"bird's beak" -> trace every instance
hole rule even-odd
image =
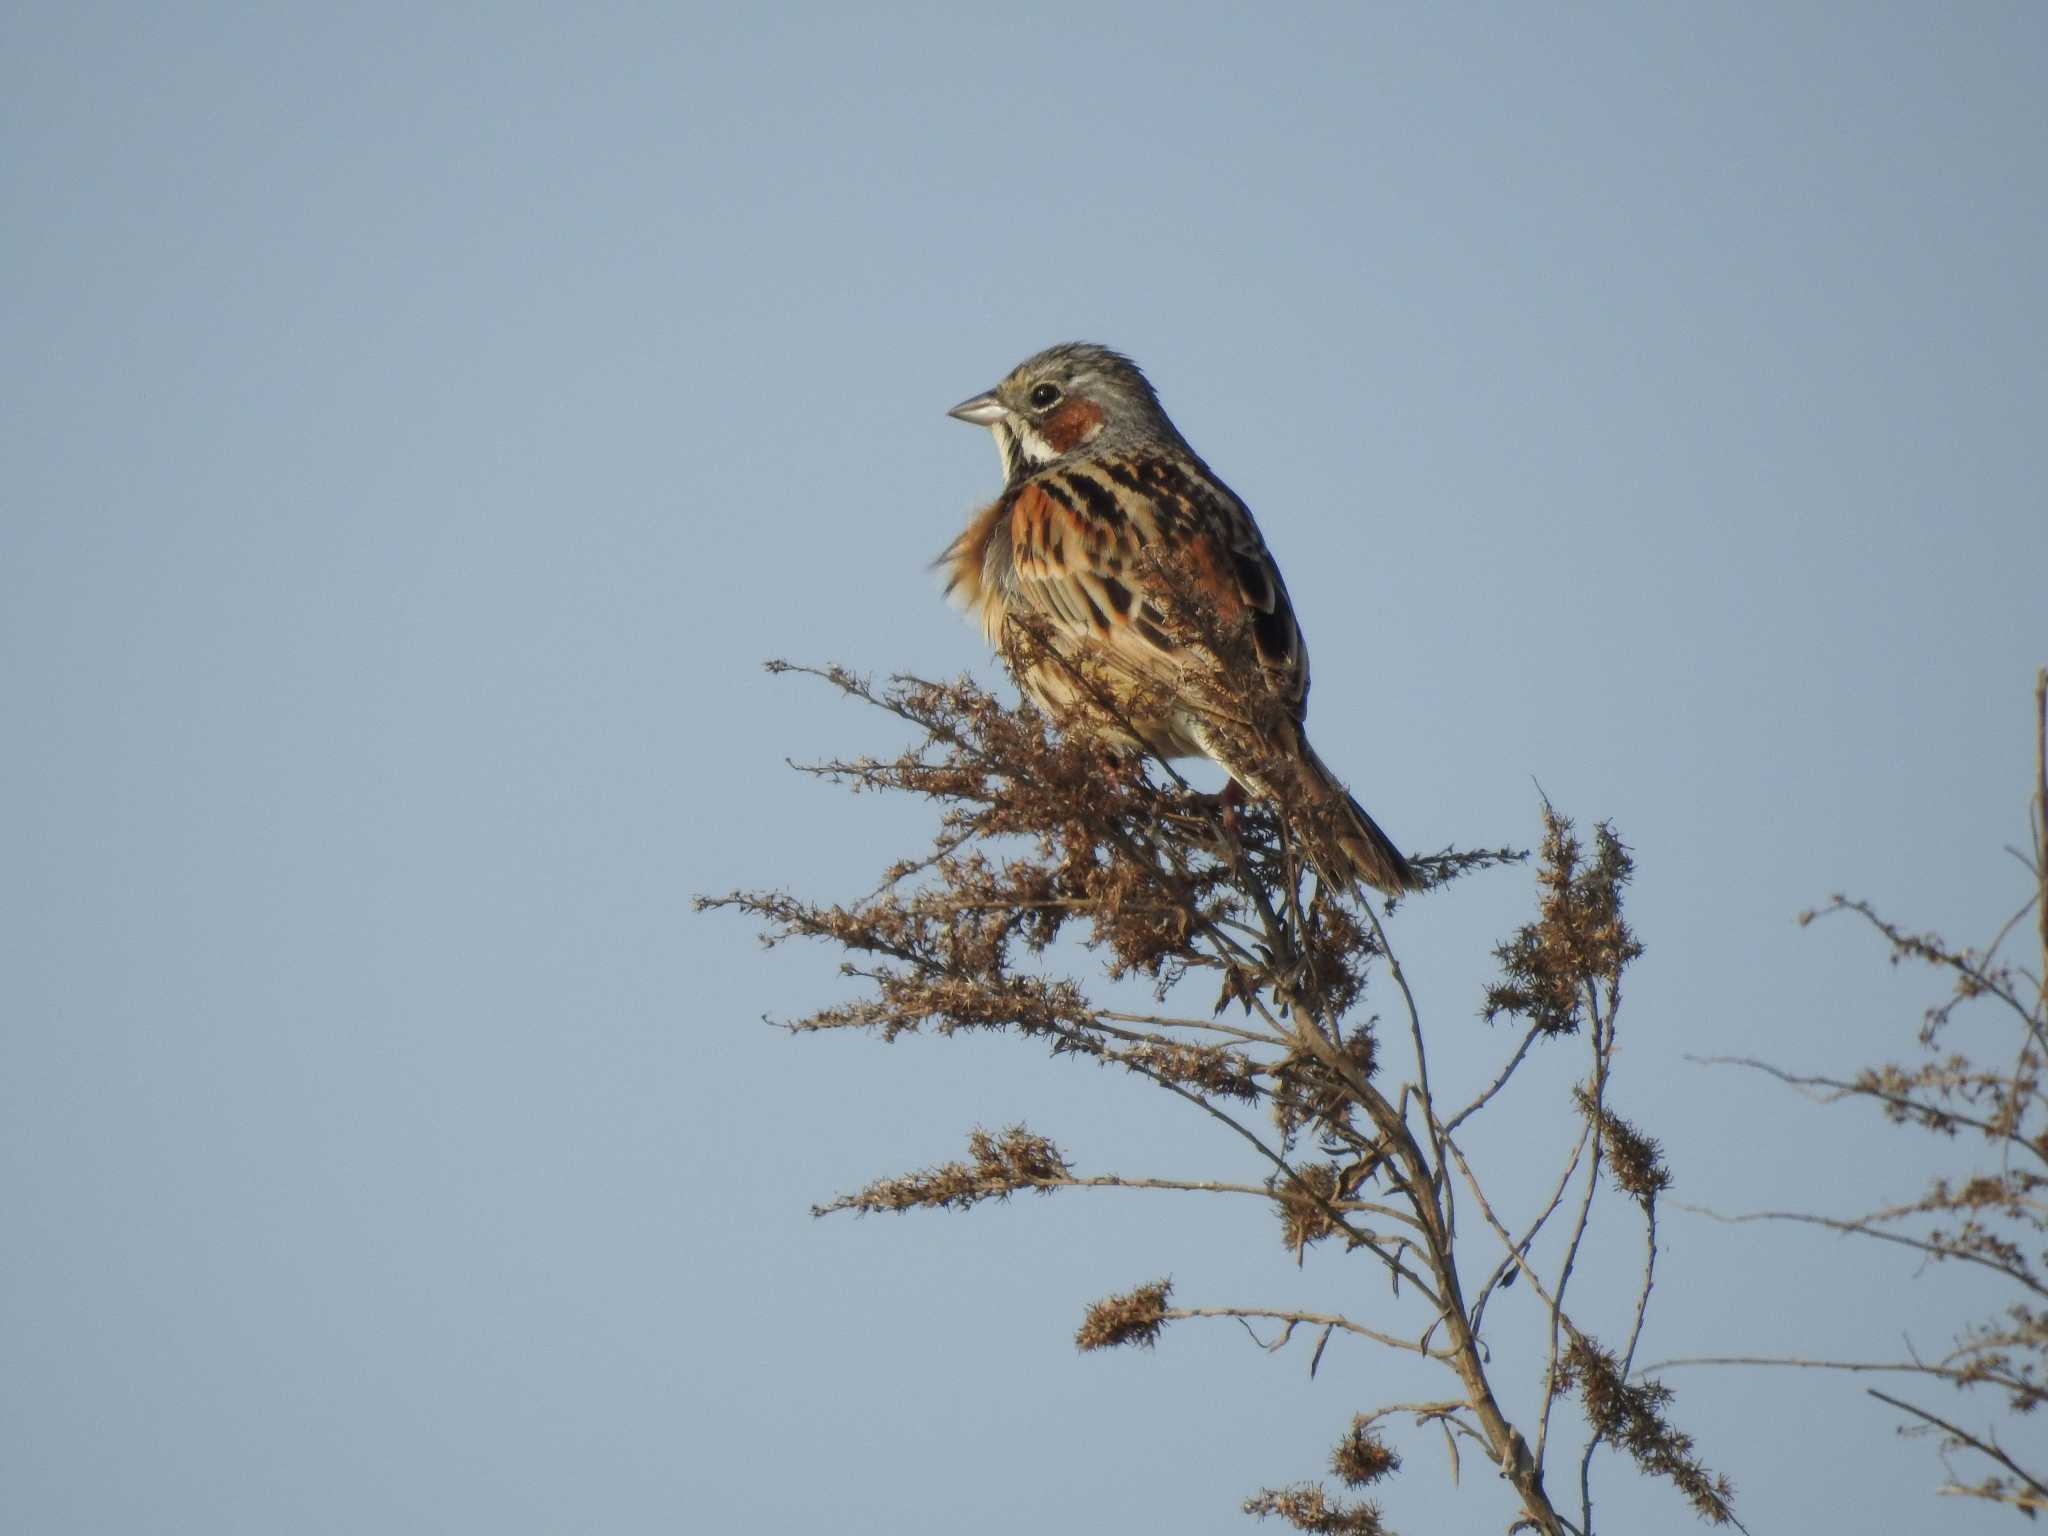
[[[991,427],[1008,415],[1008,410],[997,398],[992,390],[967,399],[949,410],[947,414],[952,417],[974,425]]]

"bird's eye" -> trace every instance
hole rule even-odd
[[[1035,409],[1042,410],[1050,408],[1060,400],[1061,392],[1057,385],[1045,381],[1034,387],[1029,394],[1029,402]]]

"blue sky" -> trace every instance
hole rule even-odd
[[[1570,814],[1614,817],[1641,864],[1618,1102],[1665,1141],[1686,1201],[1847,1209],[1912,1188],[1911,1142],[1686,1060],[1741,1053],[1822,1069],[1905,1051],[1929,990],[1847,928],[1797,931],[1792,915],[1837,888],[1962,939],[1986,937],[2018,899],[2032,669],[2048,657],[2046,21],[2032,6],[1461,7],[221,7],[16,5],[0,28],[0,777],[0,1202],[12,1234],[0,1284],[0,1524],[31,1531],[957,1529],[1245,1528],[1237,1498],[1304,1475],[1387,1377],[1374,1356],[1268,1360],[1226,1331],[1170,1333],[1154,1356],[1075,1357],[1067,1341],[1085,1301],[1169,1271],[1189,1300],[1343,1302],[1362,1280],[1333,1260],[1293,1270],[1262,1215],[1107,1194],[933,1218],[812,1221],[811,1200],[956,1151],[968,1127],[1027,1118],[1091,1171],[1244,1173],[1184,1112],[1006,1042],[792,1041],[760,1024],[838,995],[828,956],[757,952],[735,922],[691,915],[692,893],[754,883],[849,895],[920,836],[920,810],[848,800],[789,775],[784,759],[891,745],[886,727],[758,664],[770,655],[930,673],[993,670],[924,567],[997,479],[988,443],[941,412],[1052,340],[1101,339],[1140,359],[1188,436],[1259,513],[1315,649],[1317,744],[1410,847],[1533,840],[1538,782]],[[1689,1373],[1678,1406],[1755,1530],[1988,1529],[1851,1381]],[[1976,1293],[1878,1253],[1673,1215],[1648,1351],[1888,1352]],[[1527,905],[1527,879],[1502,873],[1405,908],[1397,928],[1449,1072],[1483,1073],[1499,1045],[1475,1016],[1490,945]],[[1505,1507],[1482,1473],[1451,1493],[1431,1442],[1386,1499],[1399,1528],[1498,1529]],[[1617,1466],[1601,1484],[1606,1529],[1676,1527],[1685,1511]],[[1495,1150],[1548,1144],[1536,1101]]]

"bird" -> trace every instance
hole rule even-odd
[[[1272,764],[1294,773],[1312,800],[1334,807],[1335,868],[1317,867],[1326,882],[1362,881],[1389,895],[1421,888],[1421,874],[1318,757],[1304,731],[1310,676],[1307,647],[1283,578],[1248,507],[1209,467],[1174,426],[1141,368],[1123,354],[1095,343],[1058,344],[1027,358],[992,388],[960,402],[946,414],[992,432],[1006,477],[1000,496],[979,510],[936,561],[948,595],[976,618],[989,642],[1009,661],[1023,691],[1060,725],[1116,735],[1164,758],[1207,757],[1229,774],[1231,792],[1273,799]],[[1253,753],[1189,685],[1188,633],[1171,622],[1176,590],[1197,592],[1224,622],[1247,627],[1259,677],[1237,682],[1277,709],[1281,727],[1266,753]],[[1083,702],[1105,692],[1122,708],[1118,727]],[[1039,638],[1036,653],[1018,643],[1025,633]]]

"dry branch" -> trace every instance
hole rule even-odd
[[[2048,1238],[2048,1023],[2048,668],[2036,678],[2033,773],[2029,799],[2028,889],[2017,909],[1983,948],[1954,945],[1937,933],[1911,931],[1862,902],[1838,894],[1799,921],[1846,914],[1880,935],[1892,966],[1924,966],[1947,981],[1949,991],[1921,1014],[1918,1061],[1885,1062],[1844,1073],[1798,1072],[1749,1058],[1704,1058],[1764,1075],[1823,1105],[1867,1103],[1896,1126],[1930,1134],[1930,1163],[1941,1169],[1976,1147],[1981,1156],[1956,1172],[1934,1172],[1920,1195],[1850,1216],[1779,1210],[1731,1215],[1702,1211],[1718,1220],[1803,1224],[1913,1251],[1935,1264],[1960,1264],[1991,1273],[2009,1289],[2004,1308],[1991,1316],[1952,1320],[1953,1344],[1939,1356],[1925,1357],[1909,1344],[1907,1361],[1865,1361],[1729,1354],[1681,1358],[1666,1364],[1772,1366],[1847,1373],[1894,1372],[1920,1376],[1962,1391],[1977,1412],[2019,1421],[2048,1400],[2048,1273],[2042,1269]],[[2001,1469],[1973,1482],[1955,1477],[1941,1491],[2012,1505],[2032,1517],[2045,1503],[2048,1453],[2032,1447],[2030,1471],[1988,1425],[1975,1431],[1887,1393],[1870,1391],[1921,1428],[1940,1431],[1942,1455],[1971,1454]],[[2037,970],[2002,957],[2007,942],[2030,915],[2036,919],[2041,946]]]
[[[1657,1199],[1670,1181],[1656,1143],[1607,1104],[1623,973],[1641,951],[1621,912],[1632,863],[1618,836],[1602,824],[1587,845],[1545,804],[1536,916],[1498,948],[1501,977],[1485,994],[1485,1016],[1524,1022],[1502,1064],[1448,1119],[1438,1110],[1423,1018],[1380,913],[1357,892],[1324,882],[1327,810],[1276,769],[1268,798],[1227,809],[1168,771],[1004,703],[971,684],[776,666],[810,675],[914,728],[914,743],[896,757],[829,760],[803,770],[854,790],[921,796],[938,809],[932,847],[893,863],[868,895],[841,905],[749,890],[699,902],[750,915],[769,944],[805,937],[839,948],[858,995],[789,1022],[794,1032],[857,1028],[883,1038],[994,1032],[1038,1042],[1057,1056],[1122,1071],[1198,1109],[1255,1158],[1258,1181],[1083,1172],[1067,1152],[1022,1126],[971,1133],[965,1158],[870,1182],[817,1211],[968,1210],[1025,1191],[1118,1187],[1265,1199],[1289,1254],[1327,1243],[1386,1276],[1394,1295],[1369,1314],[1296,1305],[1176,1305],[1164,1279],[1094,1303],[1075,1337],[1082,1350],[1154,1345],[1169,1321],[1208,1318],[1279,1324],[1271,1349],[1314,1329],[1313,1371],[1333,1337],[1407,1353],[1446,1369],[1450,1395],[1432,1403],[1392,1403],[1359,1415],[1331,1458],[1332,1475],[1354,1489],[1386,1479],[1401,1463],[1378,1426],[1404,1412],[1449,1436],[1455,1478],[1459,1438],[1477,1444],[1505,1479],[1511,1523],[1557,1536],[1591,1533],[1590,1463],[1603,1440],[1617,1441],[1647,1473],[1671,1482],[1707,1520],[1728,1519],[1727,1493],[1665,1417],[1668,1391],[1624,1379],[1650,1299]],[[1453,1133],[1510,1101],[1522,1066],[1561,1038],[1575,1038],[1587,1064],[1575,1095],[1534,1114],[1570,1154],[1556,1192],[1511,1234]],[[1622,1358],[1603,1353],[1565,1303],[1592,1207],[1606,1189],[1642,1208],[1649,1245]],[[1185,649],[1216,664],[1181,681],[1215,730],[1232,732],[1236,760],[1253,763],[1277,726],[1226,680],[1257,675],[1249,642],[1197,608],[1182,617]],[[1526,1273],[1552,1350],[1537,1380],[1503,1381],[1481,1329],[1490,1293]],[[1383,1531],[1378,1507],[1304,1484],[1260,1491],[1244,1507],[1306,1531]],[[1571,1391],[1588,1416],[1578,1523],[1560,1513],[1546,1464],[1550,1405]],[[1519,854],[1451,851],[1417,862],[1434,885],[1518,859]],[[1562,1253],[1538,1261],[1531,1248],[1577,1173],[1583,1178]],[[1480,1253],[1460,1253],[1456,1201],[1463,1192],[1484,1214]],[[1401,1019],[1391,1039],[1368,1009],[1368,991],[1384,978]],[[1150,1009],[1100,989],[1132,981],[1151,989]],[[1092,956],[1096,981],[1058,973],[1076,952]],[[1492,1276],[1468,1299],[1460,1265]]]

